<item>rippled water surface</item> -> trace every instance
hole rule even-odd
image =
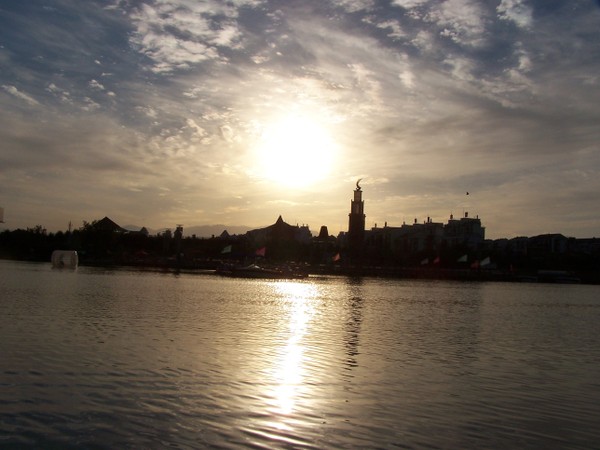
[[[114,448],[600,448],[600,288],[596,286],[444,282],[324,277],[298,281],[239,280],[205,275],[80,268],[76,272],[51,270],[49,265],[0,261],[0,447]]]

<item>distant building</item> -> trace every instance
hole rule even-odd
[[[329,240],[329,234],[327,226],[323,225],[324,226],[321,226],[319,234],[317,238],[319,240]]]
[[[301,227],[297,225],[295,226],[286,223],[280,215],[275,223],[267,227],[248,231],[246,234],[247,239],[257,245],[264,245],[268,241],[274,240],[279,241],[295,241],[301,243],[309,243],[312,237],[308,226],[304,225]]]
[[[451,215],[447,224],[435,222],[429,217],[421,223],[416,219],[409,225],[405,223],[398,227],[388,226],[387,221],[383,228],[375,227],[365,232],[365,224],[364,203],[362,199],[362,191],[358,181],[355,189],[349,216],[349,228],[347,233],[340,233],[339,240],[349,248],[351,254],[357,255],[359,251],[363,251],[371,257],[377,255],[385,258],[404,259],[421,253],[438,254],[444,248],[452,248],[460,246],[466,247],[471,250],[481,249],[485,241],[485,230],[479,218],[470,218],[467,211],[461,219],[456,219]]]
[[[578,239],[571,239],[569,245],[569,249],[572,253],[590,255],[600,255],[600,239],[596,238],[580,238]]]
[[[403,224],[401,227],[391,227],[386,224],[383,228],[373,228],[367,232],[367,243],[368,247],[377,251],[385,253],[386,255],[405,256],[423,252],[433,253],[438,252],[443,241],[444,227],[442,223],[434,222],[429,216],[424,223],[418,223],[417,218],[412,225]]]
[[[528,237],[520,236],[519,237],[515,237],[508,240],[507,251],[511,254],[515,256],[526,256],[528,247]]]
[[[364,202],[362,199],[362,191],[359,184],[361,180],[359,179],[356,184],[353,200],[351,200],[351,209],[349,215],[349,223],[347,237],[347,244],[351,253],[356,254],[362,250],[364,244],[365,234],[365,225]]]
[[[438,252],[442,243],[444,236],[444,228],[443,223],[435,222],[428,216],[424,223],[418,223],[416,219],[411,226],[404,224],[400,229],[401,232],[397,239],[400,250],[405,253],[410,253],[425,252],[434,253]]]
[[[117,224],[109,218],[105,216],[103,219],[99,220],[92,224],[92,227],[96,230],[100,231],[117,232],[123,233],[128,231]]]
[[[545,234],[532,237],[529,238],[527,244],[527,248],[529,256],[540,257],[550,254],[566,254],[568,247],[568,238],[561,234]]]
[[[381,251],[388,255],[404,257],[424,252],[432,254],[439,253],[442,247],[449,248],[464,246],[473,250],[480,248],[485,242],[485,228],[481,226],[480,218],[468,218],[468,213],[462,219],[456,220],[451,216],[447,224],[435,222],[429,217],[422,224],[416,219],[409,225],[405,223],[400,227],[391,227],[386,224],[383,228],[372,228],[367,234],[367,243],[369,248]]]
[[[248,231],[244,237],[244,243],[246,255],[259,256],[265,257],[273,261],[287,261],[298,260],[304,247],[308,248],[312,238],[309,228],[305,225],[299,226],[294,226],[286,223],[280,215],[274,224],[263,228]]]
[[[457,220],[451,214],[449,222],[444,227],[444,241],[447,247],[451,248],[463,245],[470,249],[475,250],[483,244],[485,239],[485,229],[481,224],[479,217],[473,218],[469,218],[467,211],[463,217]]]
[[[305,244],[310,242],[312,238],[312,234],[309,229],[308,225],[304,225],[300,226],[296,226],[297,229],[295,235],[295,239],[299,242]]]
[[[330,236],[326,225],[322,225],[319,232],[318,236],[314,237],[311,242],[310,261],[314,263],[325,264],[331,264],[339,259],[339,245],[340,241],[333,236]],[[335,257],[336,253],[338,255],[336,260]]]

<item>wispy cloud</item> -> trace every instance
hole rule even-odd
[[[533,9],[524,0],[502,0],[497,8],[498,13],[500,18],[503,19],[512,21],[520,27],[529,27],[532,22],[532,15]]]
[[[3,90],[15,97],[23,101],[32,106],[36,106],[39,105],[39,102],[29,95],[21,91],[14,86],[10,85],[2,85]]]
[[[238,11],[233,5],[215,1],[203,2],[160,1],[153,4],[143,4],[131,10],[129,15],[135,27],[135,31],[130,38],[132,45],[153,61],[152,70],[156,72],[170,72],[176,69],[186,69],[207,60],[226,59],[220,52],[222,47],[234,48],[238,46],[242,36],[236,21]],[[238,7],[247,4],[253,5],[258,2],[238,2]]]
[[[472,0],[447,0],[432,7],[426,15],[424,20],[434,23],[439,27],[441,36],[448,38],[459,44],[477,47],[484,45],[486,42],[486,27],[487,13],[485,9],[480,6],[480,3]]]

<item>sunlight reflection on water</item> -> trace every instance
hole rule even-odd
[[[304,363],[305,345],[303,341],[308,326],[313,316],[315,308],[313,303],[318,295],[318,290],[315,285],[287,282],[274,284],[275,290],[282,296],[282,300],[288,305],[283,318],[289,320],[289,337],[283,346],[279,351],[272,371],[277,384],[274,396],[277,400],[277,407],[274,412],[287,415],[293,412],[299,388],[302,384],[305,372]],[[305,398],[309,398],[310,392],[304,392]]]

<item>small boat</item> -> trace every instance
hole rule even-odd
[[[251,264],[246,266],[224,266],[217,269],[216,273],[223,276],[260,279],[294,279],[305,278],[309,275],[303,272],[291,269],[287,267],[262,267],[255,264]]]

